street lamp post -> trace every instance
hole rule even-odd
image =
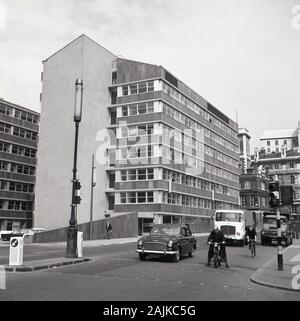
[[[78,229],[76,217],[76,207],[78,203],[78,198],[75,193],[76,193],[76,185],[78,185],[77,176],[76,177],[77,169],[77,156],[78,138],[79,122],[81,121],[82,111],[82,101],[83,83],[81,79],[77,79],[75,85],[75,100],[74,111],[75,133],[74,160],[73,170],[72,191],[71,217],[70,217],[68,230],[67,231],[67,250],[66,257],[77,257],[77,235]]]

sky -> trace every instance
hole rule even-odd
[[[40,111],[39,95],[42,87],[40,76],[43,69],[42,61],[49,56],[82,34],[86,34],[116,55],[129,59],[163,66],[233,120],[238,119],[239,126],[248,128],[251,136],[251,150],[258,146],[260,136],[269,129],[296,128],[300,119],[300,0],[108,0],[0,0],[0,97],[33,110]]]

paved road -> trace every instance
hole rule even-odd
[[[300,294],[292,292],[264,287],[251,283],[248,278],[268,258],[276,254],[276,247],[257,247],[258,257],[252,259],[247,248],[231,247],[227,248],[231,269],[209,267],[205,266],[207,255],[207,246],[201,238],[199,249],[195,253],[195,258],[185,258],[176,263],[154,258],[140,261],[135,251],[135,244],[112,245],[108,247],[97,247],[86,249],[86,252],[94,257],[93,262],[49,270],[21,273],[7,273],[7,290],[0,290],[0,301],[11,300],[64,300],[139,301],[145,300],[150,301],[172,300],[170,301],[216,300],[300,300]],[[59,250],[64,252],[64,248]]]

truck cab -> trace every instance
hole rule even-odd
[[[268,214],[270,213],[263,215],[263,227],[261,231],[261,244],[264,245],[271,245],[272,241],[276,241],[277,239],[277,216],[274,212],[274,214]],[[291,244],[292,244],[292,239],[290,225],[288,216],[284,215],[280,215],[281,225],[281,232],[282,240],[285,244],[287,246]]]

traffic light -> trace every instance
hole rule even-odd
[[[271,208],[274,208],[279,207],[280,203],[279,194],[279,182],[271,182],[273,183],[269,183],[269,191],[270,191],[269,195],[270,199],[269,203]]]
[[[80,204],[81,201],[80,194],[81,185],[79,180],[76,180],[75,183],[75,204]]]
[[[283,206],[288,206],[293,205],[293,190],[292,186],[282,186],[280,187],[281,191],[281,202]]]

